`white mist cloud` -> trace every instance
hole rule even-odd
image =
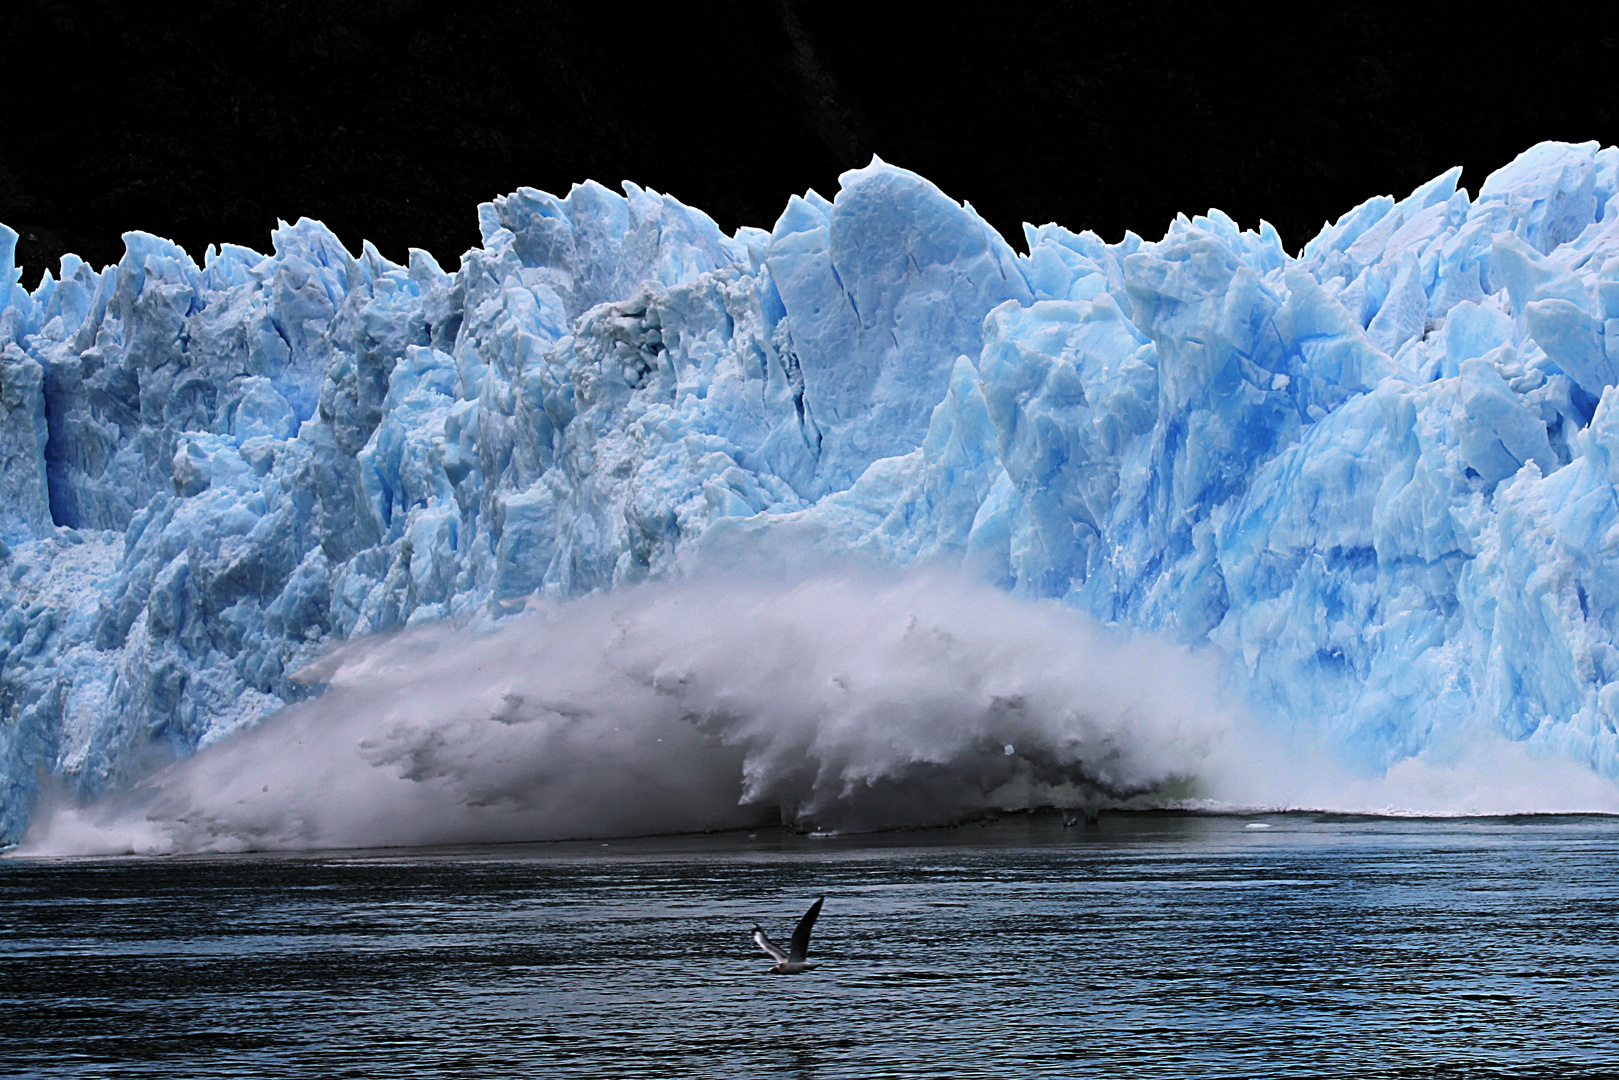
[[[1272,734],[1250,729],[1244,737],[1230,739],[1205,764],[1207,801],[1201,804],[1211,809],[1305,810],[1376,815],[1437,817],[1588,813],[1619,814],[1619,785],[1580,762],[1535,752],[1523,743],[1505,740],[1480,722],[1470,741],[1444,739],[1423,754],[1400,761],[1378,776],[1360,775],[1332,757],[1327,750],[1302,737],[1286,747]]]
[[[1220,697],[1217,656],[1104,630],[1084,615],[1054,603],[1022,601],[990,587],[924,572],[896,576],[840,571],[792,583],[707,577],[637,587],[525,613],[483,633],[439,625],[349,644],[317,665],[328,692],[155,774],[133,791],[90,806],[43,807],[21,848],[22,853],[152,852],[407,845],[627,835],[747,826],[779,819],[810,828],[843,829],[939,824],[988,809],[1086,805],[1151,792],[1192,777],[1233,722]]]
[[[940,573],[877,574],[838,569],[803,578],[698,576],[535,609],[482,631],[440,625],[349,643],[326,657],[309,674],[329,690],[97,804],[43,806],[18,854],[144,853],[393,846],[621,836],[743,827],[780,820],[805,828],[855,830],[943,824],[989,810],[1155,804],[1421,814],[1619,811],[1619,787],[1572,761],[1533,757],[1519,745],[1488,741],[1396,765],[1380,778],[1364,778],[1255,724],[1224,700],[1219,656],[1105,628],[1057,602],[1034,602]]]

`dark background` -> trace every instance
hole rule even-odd
[[[138,228],[172,237],[198,256],[207,242],[232,241],[265,250],[276,218],[320,217],[354,250],[367,237],[398,261],[410,245],[427,248],[449,267],[477,238],[475,203],[525,183],[563,194],[574,181],[632,179],[706,210],[725,228],[772,225],[790,194],[812,186],[831,196],[839,172],[879,156],[918,171],[974,206],[1021,249],[1020,221],[1055,221],[1117,240],[1127,228],[1156,239],[1175,213],[1219,206],[1249,228],[1268,218],[1294,251],[1323,224],[1372,194],[1401,194],[1455,163],[1469,188],[1539,139],[1619,141],[1616,32],[1611,14],[1553,5],[1519,7],[1510,22],[1467,8],[1304,3],[1274,7],[999,0],[950,19],[939,5],[752,0],[639,7],[518,0],[340,0],[318,3],[236,0],[159,16],[139,3],[15,1],[0,6],[0,219],[24,234],[17,253],[29,286],[68,249],[99,265],[121,256],[120,232]]]

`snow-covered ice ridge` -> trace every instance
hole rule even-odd
[[[1027,255],[921,177],[879,162],[843,175],[836,198],[793,197],[774,228],[725,235],[701,212],[637,186],[578,185],[564,200],[528,188],[478,207],[483,240],[451,275],[421,250],[399,267],[368,246],[356,257],[310,219],[273,232],[273,256],[227,244],[197,265],[176,244],[128,233],[124,259],[98,272],[71,255],[30,294],[16,283],[10,230],[0,227],[0,395],[0,837],[19,837],[43,770],[86,795],[117,785],[163,753],[201,747],[310,692],[288,677],[333,640],[443,618],[497,619],[535,596],[564,598],[676,573],[689,553],[740,537],[870,554],[892,563],[956,562],[1022,596],[1058,598],[1102,620],[1218,646],[1249,709],[1283,730],[1307,731],[1373,771],[1449,739],[1498,735],[1619,775],[1619,149],[1544,142],[1489,177],[1471,200],[1452,169],[1406,197],[1369,199],[1290,257],[1269,225],[1246,232],[1220,212],[1175,220],[1159,243],[1026,226]]]

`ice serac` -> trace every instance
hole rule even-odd
[[[312,220],[277,228],[270,253],[211,247],[200,265],[167,240],[130,232],[123,260],[98,272],[71,255],[31,293],[18,286],[9,229],[0,236],[0,835],[18,837],[46,773],[83,795],[118,786],[161,754],[189,753],[309,693],[288,676],[333,641],[444,618],[496,622],[536,597],[559,600],[680,573],[685,555],[742,538],[961,565],[1021,596],[1059,599],[1104,621],[1218,646],[1252,713],[1374,772],[1470,739],[1501,738],[1619,775],[1619,150],[1545,142],[1488,178],[1471,199],[1453,169],[1401,199],[1369,199],[1291,257],[1268,224],[1248,232],[1220,212],[1175,220],[1160,242],[1028,227],[1024,254],[920,176],[879,162],[844,175],[836,198],[794,197],[774,227],[724,235],[707,216],[655,191],[584,184],[561,199],[527,188],[478,208],[483,240],[451,274],[420,250],[398,266],[368,246],[355,255]]]

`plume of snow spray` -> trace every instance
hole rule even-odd
[[[43,806],[18,854],[146,853],[397,846],[622,836],[748,827],[781,821],[800,828],[851,831],[944,824],[995,810],[1167,805],[1216,809],[1312,809],[1391,814],[1619,813],[1616,785],[1571,760],[1534,758],[1521,745],[1477,740],[1366,776],[1252,721],[1224,699],[1219,655],[1107,628],[1056,602],[1022,600],[988,586],[929,571],[885,575],[838,569],[799,579],[701,575],[533,609],[490,628],[429,626],[345,644],[303,673],[327,692],[156,772],[131,790],[88,805]]]
[[[595,837],[741,827],[779,820],[804,828],[851,830],[939,824],[994,809],[1094,806],[1187,784],[1228,730],[1233,715],[1220,704],[1217,658],[1145,638],[1109,632],[1056,602],[1026,602],[986,586],[923,572],[895,577],[836,571],[794,583],[697,577],[535,609],[481,632],[440,625],[354,642],[328,655],[304,676],[327,684],[327,692],[154,774],[132,791],[89,806],[44,808],[21,850],[34,853],[145,852],[381,846]]]

